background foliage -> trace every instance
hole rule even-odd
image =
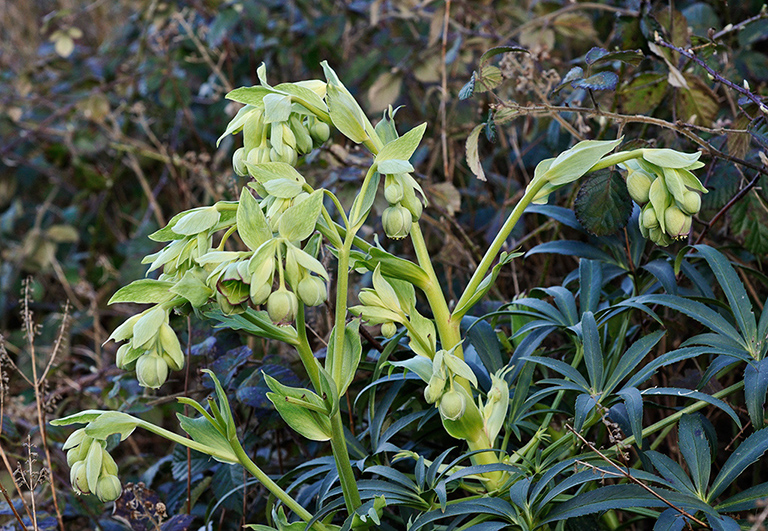
[[[415,158],[419,178],[432,202],[426,212],[425,232],[450,299],[456,294],[541,160],[555,155],[581,138],[614,138],[617,133],[651,146],[704,151],[706,196],[689,243],[709,243],[741,266],[736,271],[758,313],[768,290],[762,266],[768,243],[764,150],[768,145],[768,124],[753,98],[766,93],[768,26],[759,2],[529,2],[168,2],[166,1],[3,3],[0,85],[0,329],[7,350],[1,439],[9,468],[0,477],[11,498],[17,498],[10,476],[17,462],[33,467],[15,482],[35,494],[41,529],[57,525],[49,478],[69,529],[145,527],[173,520],[180,530],[210,520],[219,529],[259,520],[267,502],[256,485],[244,484],[243,470],[212,463],[180,449],[158,448],[151,435],[136,435],[115,453],[137,499],[151,502],[144,511],[118,506],[114,519],[94,500],[69,494],[61,444],[67,433],[49,427],[46,445],[37,426],[41,410],[55,417],[77,409],[120,407],[171,424],[177,407],[169,397],[178,392],[201,398],[211,392],[195,369],[206,366],[214,369],[237,406],[261,465],[277,475],[287,472],[307,487],[297,495],[307,501],[331,488],[321,482],[332,466],[322,445],[303,441],[282,425],[265,397],[261,370],[291,386],[305,379],[291,353],[269,342],[216,332],[194,321],[173,323],[189,345],[192,369],[159,399],[114,368],[114,344],[102,345],[111,330],[135,308],[105,305],[114,290],[145,274],[139,258],[155,250],[147,235],[163,226],[176,211],[237,197],[242,181],[230,170],[234,139],[214,144],[237,108],[222,97],[233,87],[256,84],[256,68],[263,60],[275,82],[321,76],[319,61],[326,59],[374,116],[391,104],[406,106],[396,114],[402,130],[427,120],[426,138]],[[619,297],[630,281],[638,294],[663,287],[668,292],[692,292],[699,277],[675,278],[670,265],[684,241],[664,250],[645,245],[631,226],[612,240],[590,236],[569,212],[549,209],[557,221],[530,214],[509,243],[531,253],[502,270],[486,311],[524,295],[547,300],[552,293],[525,290],[563,285],[578,291],[578,256],[607,264],[604,298]],[[308,177],[350,199],[364,171],[362,152],[342,141],[319,152]],[[370,431],[357,450],[359,458],[386,450],[387,437],[387,409],[371,409],[375,399],[356,387],[349,395],[350,429]],[[699,324],[653,300],[668,330],[657,353],[674,350]],[[683,361],[651,382],[662,387],[694,387],[706,367]],[[516,317],[501,313],[491,319],[505,363],[522,338],[512,337]],[[439,424],[425,412],[418,440],[396,444],[422,453],[452,445],[426,435]],[[707,415],[722,449],[741,436],[726,415],[715,408]],[[309,317],[320,353],[331,324],[324,309]],[[663,397],[656,408],[646,408],[643,425],[651,425],[681,405]],[[42,367],[55,356],[44,384],[29,386],[14,367],[30,377],[35,358]],[[674,432],[667,431],[654,448],[676,460],[681,455]],[[367,332],[371,354],[362,367],[378,376],[380,342]],[[762,461],[741,478],[733,493],[749,487],[767,472]],[[547,350],[569,349],[567,331],[553,327]],[[743,377],[740,370],[710,382],[710,393],[726,388]],[[517,44],[531,53],[482,57],[488,49]],[[428,472],[418,489],[439,496],[439,482]],[[726,301],[708,269],[699,267],[714,298]],[[44,463],[45,447],[54,465],[52,478],[34,476]],[[559,191],[557,204],[571,207],[578,188]],[[749,418],[742,398],[730,403],[745,423]],[[64,300],[70,302],[68,325],[58,333]],[[632,52],[601,58],[592,48]],[[45,326],[30,335],[30,318]],[[650,328],[651,319],[638,319],[632,326]],[[679,49],[671,50],[656,43],[655,35]],[[385,397],[394,412],[398,405],[391,391]],[[408,254],[407,244],[383,243]],[[0,518],[14,521],[7,503]],[[705,65],[722,77],[708,77]],[[187,503],[187,479],[194,484]],[[476,179],[479,165],[487,180]],[[684,56],[691,49],[699,61]]]

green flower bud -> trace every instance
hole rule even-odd
[[[113,475],[117,475],[118,471],[118,468],[116,463],[112,457],[106,449],[107,448],[102,448],[102,470],[104,474]]]
[[[676,239],[681,238],[688,234],[691,228],[691,217],[683,212],[675,205],[669,207],[665,210],[664,217],[666,227],[666,231],[669,236]]]
[[[656,215],[654,208],[649,205],[643,209],[641,217],[641,225],[646,228],[650,229],[659,227],[659,222]]]
[[[358,294],[358,298],[361,303],[366,306],[385,307],[379,296],[373,291],[369,289],[364,289]]]
[[[141,386],[151,388],[159,388],[167,380],[168,374],[168,365],[161,355],[154,353],[150,353],[142,356],[137,360],[136,367],[136,372],[138,380]]]
[[[119,479],[114,475],[105,475],[100,478],[97,485],[95,493],[102,502],[116,501],[122,493],[122,488]]]
[[[413,221],[417,221],[420,219],[423,209],[423,205],[416,195],[415,191],[409,187],[404,190],[404,195],[401,204],[411,212]]]
[[[412,223],[412,216],[408,209],[399,204],[385,209],[382,215],[382,223],[386,234],[389,238],[396,239],[401,239],[407,236],[410,231]]]
[[[673,240],[664,232],[659,228],[649,229],[649,239],[658,245],[664,247],[669,245]]]
[[[72,467],[70,471],[70,481],[74,490],[79,493],[89,493],[87,481],[86,464],[82,461],[77,461]]]
[[[634,170],[630,169],[627,175],[626,180],[627,188],[632,199],[639,204],[646,204],[649,200],[649,193],[653,178],[646,172],[642,170]]]
[[[466,400],[464,396],[460,391],[455,390],[451,390],[441,396],[439,404],[439,410],[442,416],[449,420],[459,420],[463,415],[466,408]]]
[[[682,211],[690,215],[694,215],[698,213],[701,208],[701,196],[698,192],[694,191],[686,191],[683,196],[683,202],[678,204],[678,205]]]
[[[247,154],[244,147],[240,147],[234,152],[232,162],[235,173],[240,176],[246,176],[248,173],[246,165],[245,167],[245,162],[247,159]]]
[[[298,115],[294,113],[291,116],[289,121],[290,127],[296,139],[296,149],[301,154],[305,154],[311,152],[313,148],[313,141],[309,131]]]
[[[269,296],[267,303],[267,311],[271,320],[277,324],[287,324],[292,322],[295,318],[298,307],[298,300],[295,294],[284,288],[280,288]]]
[[[397,325],[393,322],[386,322],[381,325],[381,334],[386,338],[390,338],[394,336],[397,332]]]
[[[297,140],[295,135],[293,131],[285,121],[282,125],[282,139],[285,144],[295,149],[297,146]]]
[[[79,457],[79,448],[72,448],[66,452],[67,465],[71,467],[80,460]]]
[[[271,281],[268,283],[264,283],[260,285],[251,284],[250,289],[250,296],[251,300],[254,305],[260,305],[267,301],[269,296],[272,291],[272,283]]]
[[[399,203],[403,199],[404,193],[404,189],[402,184],[391,175],[387,175],[385,179],[385,197],[388,203],[392,205]]]
[[[443,395],[446,382],[446,378],[441,378],[433,375],[430,379],[428,384],[424,391],[424,396],[427,403],[436,403]]]
[[[327,289],[325,284],[322,279],[316,276],[307,275],[298,283],[297,290],[297,295],[302,302],[308,306],[317,306],[323,303],[327,298]]]
[[[330,127],[324,122],[318,120],[310,129],[310,134],[312,138],[317,146],[321,145],[329,139],[330,135]]]

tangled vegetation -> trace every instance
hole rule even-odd
[[[214,2],[194,3],[124,2],[7,8],[3,27],[0,204],[0,363],[1,517],[9,529],[360,529],[758,529],[764,522],[768,334],[764,257],[768,249],[766,122],[768,11],[758,3],[558,3]]]

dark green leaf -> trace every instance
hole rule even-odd
[[[586,60],[591,65],[598,65],[616,61],[620,61],[631,65],[636,66],[643,60],[644,56],[641,50],[623,50],[608,52],[599,48],[594,48],[588,52]],[[593,54],[590,61],[590,56],[593,52],[593,50],[600,50]]]
[[[631,114],[641,114],[649,112],[658,106],[664,98],[668,85],[667,76],[662,74],[650,73],[642,73],[635,77],[621,89],[621,102],[624,112]]]
[[[517,46],[498,46],[490,49],[485,52],[481,57],[479,63],[482,66],[486,62],[495,56],[500,54],[507,53],[529,53],[527,49]]]
[[[696,414],[691,415],[683,415],[679,422],[679,446],[695,484],[697,491],[703,495],[706,491],[708,486],[711,466],[711,452],[700,416]]]
[[[584,357],[586,367],[592,389],[598,392],[602,390],[603,372],[603,354],[596,322],[592,312],[586,312],[582,318],[582,334]]]
[[[764,359],[747,364],[744,375],[744,386],[745,400],[750,418],[753,424],[757,428],[761,428],[764,424],[764,405],[768,388],[768,357]]]
[[[753,433],[739,445],[735,452],[733,452],[722,467],[718,475],[712,483],[708,498],[711,501],[715,499],[727,489],[734,480],[750,465],[760,459],[768,448],[768,428],[764,428]]]
[[[476,72],[473,71],[469,81],[462,87],[458,94],[459,100],[465,100],[473,96],[475,88],[476,76]]]
[[[490,373],[494,373],[504,366],[501,353],[500,343],[495,331],[486,321],[480,320],[476,320],[470,316],[463,319],[470,321],[474,321],[471,327],[467,333],[467,338],[470,344],[475,347],[477,353],[486,369]]]
[[[570,69],[562,79],[558,85],[552,90],[553,94],[557,92],[567,84],[582,78],[584,73],[581,67],[576,66]]]
[[[618,84],[618,76],[616,73],[609,71],[603,71],[588,77],[572,81],[571,84],[574,88],[580,88],[594,90],[615,90]]]
[[[669,457],[656,451],[651,450],[644,452],[658,472],[676,489],[681,492],[686,492],[692,495],[696,495],[696,489],[688,476],[680,465]]]
[[[624,181],[618,171],[602,170],[590,175],[583,183],[575,200],[574,209],[577,217],[584,228],[589,232],[598,236],[605,236],[615,233],[626,225],[632,211],[633,205]]]

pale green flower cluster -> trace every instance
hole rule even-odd
[[[701,195],[708,192],[691,170],[698,169],[704,165],[698,161],[700,153],[687,154],[668,149],[642,149],[643,157],[624,162],[622,166],[627,170],[626,182],[631,198],[643,207],[639,220],[641,232],[655,243],[662,246],[668,246],[674,240],[687,236],[691,229],[692,217],[698,213],[701,207]]]
[[[102,502],[113,501],[120,497],[122,490],[121,484],[117,476],[118,468],[114,460],[106,449],[106,441],[96,439],[86,434],[85,428],[80,428],[72,433],[61,448],[67,452],[67,462],[70,467],[70,479],[73,489],[78,493],[92,493],[97,495]]]

